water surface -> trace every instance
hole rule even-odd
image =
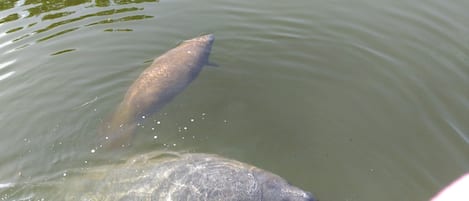
[[[216,40],[210,58],[219,68],[204,68],[199,78],[161,112],[153,116],[139,129],[133,146],[116,155],[123,157],[159,149],[214,153],[255,165],[280,175],[299,187],[312,192],[321,200],[427,200],[446,184],[469,170],[469,45],[469,3],[465,1],[346,0],[324,1],[293,0],[284,2],[212,0],[195,1],[181,0],[166,1],[144,0],[82,0],[66,1],[9,0],[0,2],[0,200],[60,200],[60,194],[54,188],[66,184],[59,179],[73,176],[72,170],[117,162],[97,150],[96,128],[115,108],[132,82],[154,58],[182,41],[204,33],[215,33]]]

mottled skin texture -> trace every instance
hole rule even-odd
[[[208,63],[208,59],[214,39],[213,34],[208,34],[182,42],[181,44],[165,53],[154,60],[152,64],[144,71],[141,74],[130,87],[126,93],[124,98],[111,117],[109,121],[104,122],[100,129],[100,134],[103,139],[102,142],[105,147],[112,148],[129,145],[135,129],[143,120],[158,111],[191,83],[197,76],[204,65]]]
[[[81,177],[77,180],[81,185],[86,187],[85,192],[79,192],[78,195],[69,196],[68,199],[79,200],[97,200],[108,201],[114,200],[183,201],[311,201],[315,200],[311,194],[289,184],[285,180],[278,176],[266,171],[247,164],[213,155],[205,154],[178,154],[174,153],[158,154],[149,153],[139,158],[130,159],[127,163],[116,166],[93,170],[94,177]]]

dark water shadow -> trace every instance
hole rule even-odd
[[[142,14],[145,5],[137,5],[145,3],[158,3],[158,0],[98,0],[94,1],[90,0],[53,0],[49,1],[41,0],[6,0],[0,2],[0,17],[0,25],[5,27],[3,37],[0,34],[0,39],[4,38],[9,41],[0,41],[0,48],[4,44],[17,43],[16,47],[11,49],[18,50],[32,45],[36,43],[44,42],[62,36],[66,35],[86,27],[130,21],[145,20],[143,19],[153,18],[153,16]],[[108,26],[102,29],[103,32],[130,32],[134,29],[128,28],[111,28]],[[69,52],[76,48],[70,47],[50,54],[52,56],[58,55]],[[104,15],[107,19],[102,19]]]

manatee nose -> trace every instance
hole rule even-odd
[[[317,201],[317,198],[316,200],[312,193],[308,192],[306,193],[305,194],[305,201]]]
[[[210,42],[214,41],[215,38],[213,34],[208,34],[206,35],[205,36],[205,40]]]

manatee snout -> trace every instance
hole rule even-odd
[[[303,198],[296,199],[292,199],[295,200],[310,201],[317,201],[317,198],[316,200],[312,193],[309,192],[305,192],[305,196],[304,194]],[[285,200],[283,201],[287,201],[289,200]]]
[[[262,196],[262,200],[277,201],[317,201],[313,195],[309,192],[303,190],[290,184],[284,179],[280,177],[269,172],[263,171],[259,171],[256,175],[257,180],[261,183]]]
[[[312,194],[313,193],[307,192],[307,194],[305,198],[305,201],[317,201]]]
[[[203,35],[193,39],[187,40],[190,41],[195,41],[206,42],[210,42],[210,43],[214,41],[215,38],[213,34],[205,34],[207,35]]]

